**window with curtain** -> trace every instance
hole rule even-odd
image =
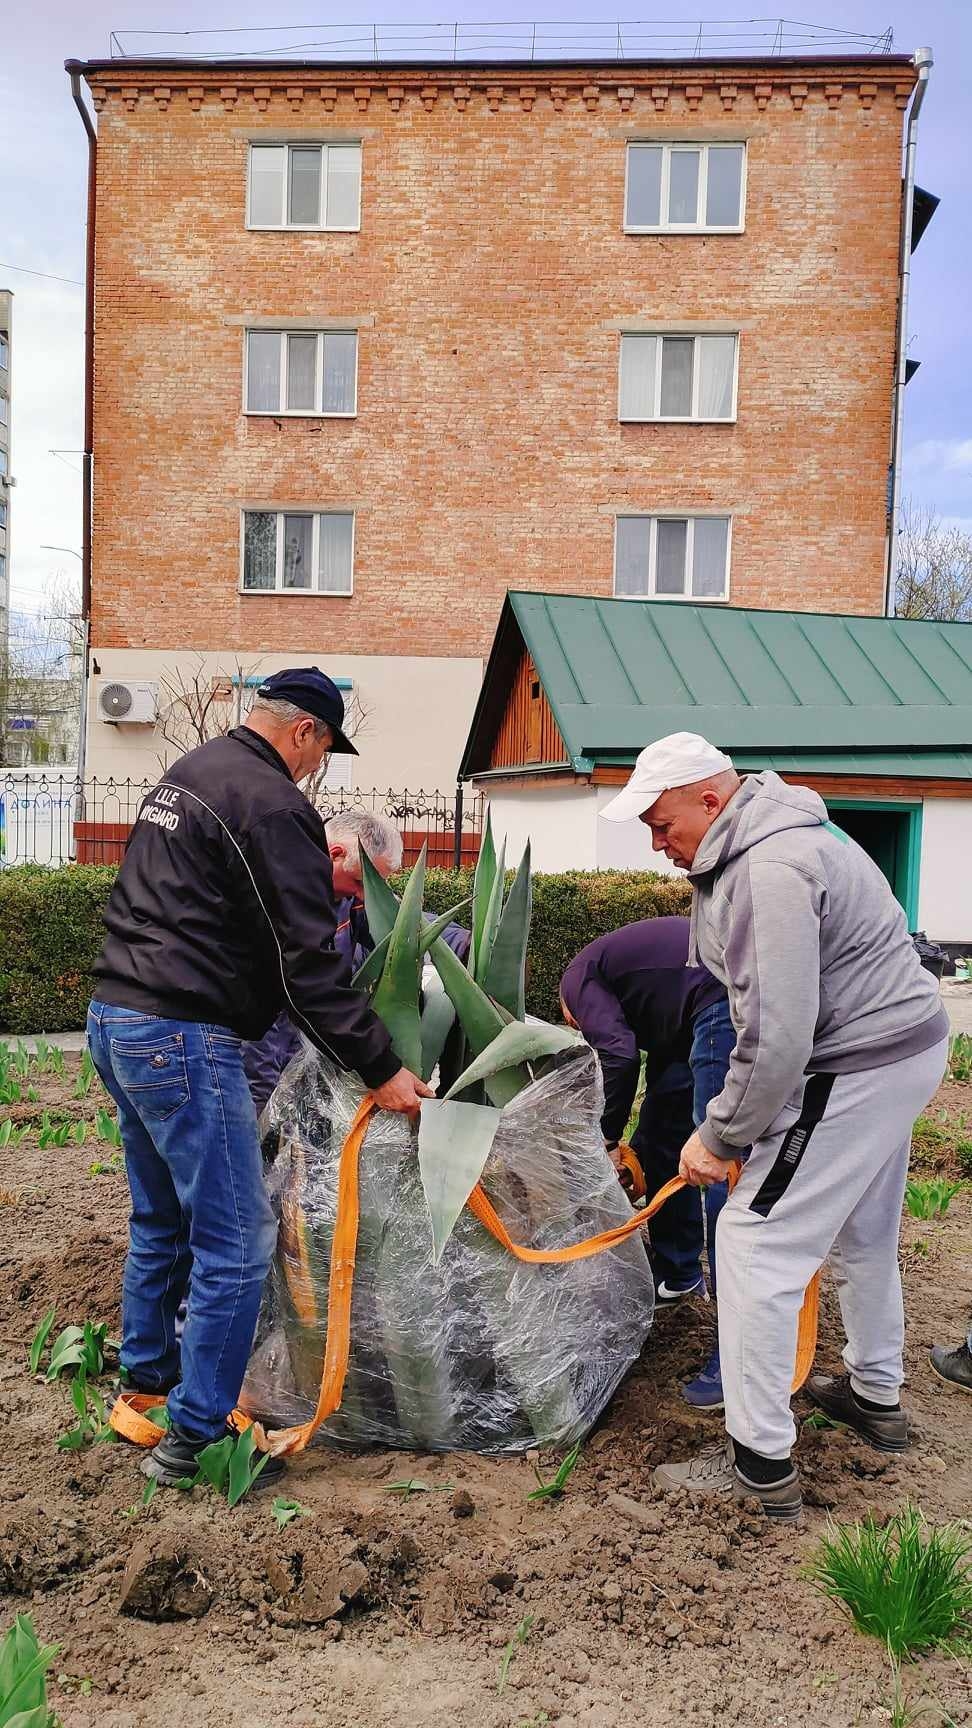
[[[627,148],[627,161],[624,227],[631,232],[675,231],[739,231],[744,223],[746,146],[742,143],[650,142],[631,142]]]
[[[353,590],[354,516],[352,512],[272,511],[247,511],[243,512],[241,585],[243,592],[268,592],[340,595],[349,596]]]
[[[616,520],[614,593],[617,597],[666,598],[689,600],[723,600],[729,597],[730,516],[621,515]]]
[[[246,334],[245,412],[258,414],[355,416],[356,412],[357,331],[277,331],[249,330]]]
[[[335,144],[250,144],[248,169],[247,226],[251,228],[287,228],[341,230],[360,229],[361,145],[355,142]]]
[[[619,419],[623,421],[685,420],[694,421],[733,421],[736,416],[736,383],[738,340],[737,335],[658,335],[630,333],[621,336],[619,395]]]

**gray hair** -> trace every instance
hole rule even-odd
[[[394,872],[401,867],[403,848],[402,836],[395,822],[388,816],[380,812],[356,811],[338,811],[326,820],[325,825],[328,844],[337,841],[345,846],[349,862],[354,866],[359,862],[361,846],[373,861],[388,860]]]
[[[285,699],[265,698],[257,695],[252,702],[250,712],[260,712],[268,714],[281,725],[290,725],[301,719],[308,719],[313,722],[315,739],[321,739],[328,727],[328,723],[302,709],[297,705]]]

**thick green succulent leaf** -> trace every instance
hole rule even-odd
[[[477,950],[474,975],[478,983],[484,987],[489,968],[492,951],[501,917],[505,884],[505,838],[499,847],[492,890],[487,907],[484,925]]]
[[[366,915],[371,936],[377,947],[386,936],[390,936],[398,913],[399,903],[398,898],[378,871],[363,847],[360,853]]]
[[[439,1260],[461,1211],[481,1175],[501,1119],[501,1111],[487,1106],[427,1099],[420,1115],[418,1149],[420,1172],[432,1225],[434,1261]]]
[[[485,993],[481,990],[463,964],[445,942],[438,940],[431,947],[431,957],[446,991],[454,1005],[466,1039],[474,1055],[478,1055],[494,1039],[505,1023],[503,1016]]]
[[[526,961],[532,906],[531,849],[528,841],[502,914],[492,947],[484,983],[487,993],[512,1015],[521,1020],[525,1017],[525,987]]]
[[[387,1028],[396,1054],[406,1067],[415,1073],[419,1073],[422,1059],[419,1001],[421,970],[420,937],[427,849],[425,845],[410,875],[402,896],[390,940],[384,969],[371,1004]]]
[[[456,1011],[437,974],[433,980],[423,988],[424,999],[421,1016],[421,1035],[422,1057],[421,1077],[428,1083],[442,1056],[448,1036],[456,1021]]]
[[[468,964],[470,973],[475,974],[490,900],[496,876],[496,856],[491,825],[491,814],[487,804],[486,818],[474,877],[472,935]]]
[[[470,905],[470,898],[467,897],[451,909],[432,920],[424,923],[420,933],[420,947],[424,954],[440,936],[447,925],[456,921],[456,915]]]
[[[353,985],[357,988],[372,990],[380,978],[386,961],[390,940],[390,933],[383,937],[366,957],[352,979]],[[429,922],[423,922],[420,931],[420,950],[423,954],[441,934],[448,924],[454,922],[456,917],[471,902],[467,898],[439,917]],[[397,915],[398,903],[396,899],[395,904]]]
[[[572,1047],[584,1045],[581,1034],[566,1027],[556,1027],[544,1023],[528,1024],[511,1020],[497,1035],[487,1047],[480,1052],[449,1089],[446,1099],[452,1099],[472,1084],[483,1081],[494,1104],[506,1103],[530,1080],[525,1065],[552,1056]],[[527,1072],[527,1082],[519,1077]],[[509,1090],[515,1079],[515,1090]]]
[[[353,976],[352,984],[357,988],[370,990],[376,985],[382,973],[387,956],[390,939],[390,932],[375,947],[367,956]]]

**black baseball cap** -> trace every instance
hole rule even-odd
[[[329,725],[334,735],[330,753],[359,754],[342,729],[345,709],[343,697],[336,683],[316,666],[284,669],[271,675],[257,688],[256,695],[260,698],[290,702],[302,710]]]

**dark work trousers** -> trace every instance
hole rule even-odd
[[[672,1064],[661,1077],[659,1083],[645,1094],[636,1131],[630,1141],[644,1172],[648,1200],[677,1173],[681,1151],[693,1131],[693,1076],[687,1064]],[[700,1190],[688,1187],[667,1201],[649,1227],[655,1278],[677,1289],[698,1281],[704,1239]]]

